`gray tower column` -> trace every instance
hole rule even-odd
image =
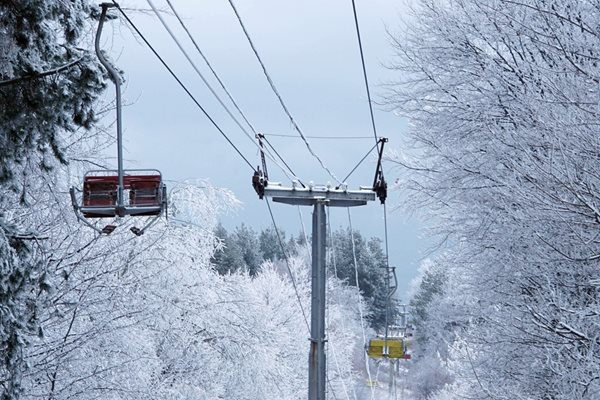
[[[370,189],[348,190],[345,184],[342,189],[334,189],[328,186],[312,186],[299,188],[296,184],[292,188],[269,182],[264,189],[264,196],[271,197],[276,202],[287,204],[305,206],[313,206],[312,257],[311,324],[309,362],[309,385],[308,396],[309,400],[325,400],[326,388],[325,323],[326,290],[326,223],[325,206],[334,207],[349,207],[362,206],[375,199],[376,193]]]
[[[325,327],[326,295],[326,229],[325,200],[314,203],[312,234],[312,280],[311,303],[311,347],[309,355],[309,400],[325,400],[326,384]]]

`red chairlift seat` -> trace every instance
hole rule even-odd
[[[124,177],[124,184],[125,188],[129,189],[129,205],[141,212],[135,212],[135,215],[145,216],[157,215],[161,213],[162,194],[161,187],[162,184],[160,175],[138,175],[134,176],[128,176]]]
[[[114,176],[85,176],[83,186],[83,204],[82,211],[85,218],[99,218],[115,216],[116,213],[118,177]]]
[[[101,171],[89,171],[84,178],[82,203],[80,209],[85,218],[98,218],[113,217],[117,215],[146,216],[159,216],[166,205],[166,192],[160,172],[156,170],[126,170],[123,179],[123,195],[125,200],[128,191],[128,202],[123,202],[122,214],[119,213],[118,200],[118,175],[116,171],[105,170]]]

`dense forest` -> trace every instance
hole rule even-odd
[[[599,27],[600,1],[424,0],[415,6],[406,26],[394,36],[396,83],[389,86],[388,105],[413,123],[408,146],[418,151],[390,154],[400,176],[398,187],[410,193],[406,207],[422,213],[430,231],[439,238],[439,253],[423,265],[422,279],[411,304],[420,333],[416,353],[420,353],[408,377],[417,399],[597,399],[600,395],[600,282],[598,229],[600,225],[600,145],[598,131],[600,111]]]
[[[328,256],[329,274],[349,286],[358,286],[368,308],[366,318],[373,329],[380,332],[384,330],[386,318],[387,295],[388,291],[385,278],[386,261],[381,239],[375,238],[366,241],[359,232],[341,228],[330,233],[328,244],[330,249]],[[251,276],[259,275],[262,264],[269,262],[278,265],[284,262],[286,257],[310,257],[311,250],[305,235],[301,233],[287,240],[283,231],[276,232],[274,228],[264,229],[258,234],[251,228],[243,224],[237,227],[230,233],[220,223],[215,230],[215,236],[219,239],[220,243],[211,260],[218,273],[224,275],[240,271],[246,272]],[[398,311],[393,302],[388,319],[395,320]],[[280,244],[277,232],[282,239]]]

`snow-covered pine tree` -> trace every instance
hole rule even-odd
[[[93,105],[96,98],[106,85],[94,54],[87,43],[80,47],[83,38],[90,33],[91,9],[86,0],[63,2],[48,0],[26,0],[22,1],[4,1],[0,6],[0,78],[0,182],[6,182],[12,177],[12,166],[13,162],[22,163],[33,152],[49,153],[64,162],[60,134],[81,127],[90,128],[95,119]]]
[[[11,191],[25,192],[27,184],[21,184],[14,179],[14,167],[32,161],[40,165],[42,171],[50,169],[52,157],[66,163],[61,147],[61,136],[80,127],[90,128],[95,119],[93,104],[105,85],[103,76],[92,53],[80,47],[81,41],[89,31],[91,10],[86,0],[75,0],[67,2],[48,0],[8,0],[0,3],[0,197]],[[24,368],[22,358],[27,334],[35,329],[36,309],[29,299],[37,288],[36,260],[29,259],[28,243],[21,238],[20,228],[12,226],[0,209],[0,260],[1,270],[0,301],[0,352],[3,356],[0,366],[0,375],[2,382],[0,399],[18,399],[21,374]]]

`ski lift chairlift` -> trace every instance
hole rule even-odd
[[[109,3],[100,4],[102,10],[95,41],[95,47],[96,53],[101,63],[107,70],[116,88],[117,136],[118,170],[94,170],[86,172],[84,176],[81,202],[77,197],[73,186],[70,190],[72,205],[78,219],[99,233],[109,234],[115,229],[115,225],[107,225],[101,230],[87,219],[133,216],[143,216],[154,217],[141,228],[132,227],[131,231],[138,236],[144,233],[145,229],[154,224],[167,208],[167,202],[166,187],[162,180],[162,174],[156,169],[143,170],[139,169],[127,169],[123,168],[120,76],[114,68],[106,59],[100,49],[100,39],[108,8],[116,6]]]
[[[373,338],[369,340],[367,351],[368,356],[372,358],[388,358],[395,359],[404,358],[405,352],[405,347],[403,339],[399,337],[388,337],[387,340],[381,336],[377,338]]]
[[[78,201],[75,188],[72,187],[70,191],[72,203],[78,219],[99,232],[108,234],[114,230],[114,226],[108,224],[104,229],[99,229],[90,223],[87,219],[134,216],[160,217],[167,207],[166,187],[163,183],[160,171],[156,170],[149,170],[134,169],[123,171],[123,185],[120,191],[118,170],[95,170],[89,171],[84,175],[81,201]],[[156,220],[153,219],[141,229],[133,227],[132,231],[140,236]],[[124,201],[119,201],[120,193]]]

